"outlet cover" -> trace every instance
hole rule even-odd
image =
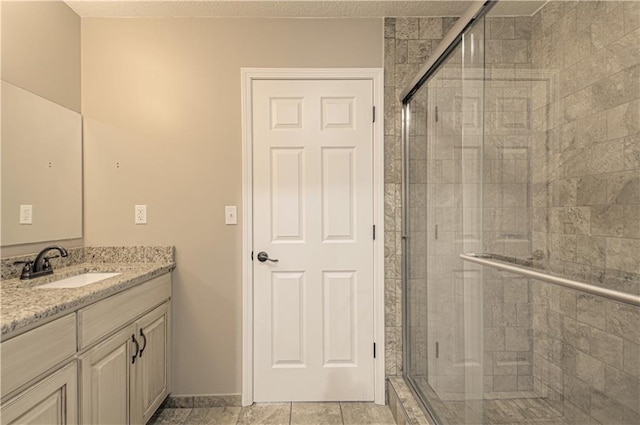
[[[20,210],[19,223],[22,224],[32,225],[33,215],[33,206],[31,205],[20,205]]]
[[[135,205],[135,224],[147,224],[147,205]]]

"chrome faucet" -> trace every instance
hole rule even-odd
[[[68,251],[64,248],[60,246],[49,246],[40,251],[34,260],[16,262],[13,264],[24,264],[20,278],[21,279],[30,279],[51,274],[53,273],[53,268],[49,260],[53,258],[64,257],[68,257]],[[49,257],[45,255],[52,250],[57,250],[60,254]]]

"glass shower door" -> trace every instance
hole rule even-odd
[[[481,284],[480,273],[466,266],[459,258],[459,254],[481,245],[481,221],[480,215],[483,105],[482,68],[465,70],[465,64],[477,66],[482,45],[483,27],[477,23],[405,106],[405,179],[406,201],[405,207],[407,319],[407,354],[406,377],[440,423],[482,423],[482,337]]]

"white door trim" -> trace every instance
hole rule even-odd
[[[382,68],[303,68],[241,68],[242,123],[242,150],[243,196],[242,219],[243,242],[242,251],[243,310],[242,351],[242,405],[246,406],[253,403],[253,275],[251,255],[253,248],[253,186],[252,165],[253,161],[252,138],[252,94],[251,89],[253,80],[331,79],[348,80],[346,79],[371,80],[373,84],[373,102],[376,112],[373,134],[373,197],[374,208],[373,215],[376,228],[376,238],[374,242],[374,334],[377,354],[374,369],[374,401],[378,404],[385,404],[385,359],[384,302],[384,130],[383,126],[384,108],[384,85]]]

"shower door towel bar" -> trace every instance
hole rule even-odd
[[[532,269],[481,256],[477,256],[477,254],[461,254],[459,256],[462,260],[505,271],[565,287],[600,296],[616,301],[636,306],[640,306],[640,296],[600,287],[590,284],[556,276],[533,270]]]

